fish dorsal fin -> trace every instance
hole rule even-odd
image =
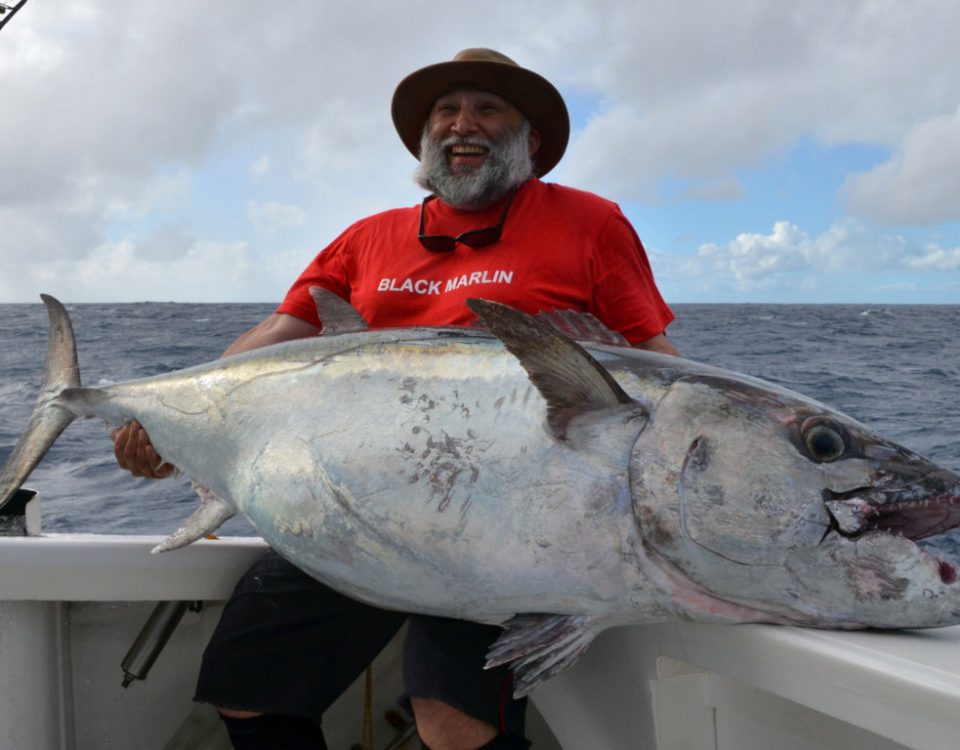
[[[597,635],[606,625],[587,615],[520,614],[502,624],[504,631],[487,653],[486,669],[508,663],[514,673],[513,688],[515,697],[520,698],[530,693],[543,682],[572,665],[587,648]]]
[[[576,416],[585,412],[637,404],[590,354],[552,325],[506,305],[481,299],[469,299],[467,305],[518,360],[547,403],[547,420],[554,435],[561,439],[565,438],[568,424]]]
[[[323,335],[334,335],[360,331],[368,329],[368,323],[352,305],[334,293],[321,287],[310,287],[309,291],[314,300],[323,329]]]
[[[194,483],[194,487],[200,498],[201,503],[184,525],[151,550],[151,554],[156,554],[185,546],[216,530],[226,521],[236,514],[236,508],[202,485]]]
[[[540,311],[535,317],[549,323],[573,340],[618,346],[630,347],[630,343],[622,334],[609,328],[593,315],[586,312],[570,310]]]

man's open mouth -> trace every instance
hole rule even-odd
[[[488,149],[482,146],[471,144],[452,144],[448,149],[448,153],[452,156],[483,156],[487,154]]]

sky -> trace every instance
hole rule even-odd
[[[205,302],[277,302],[309,260],[353,221],[381,210],[418,203],[423,194],[411,178],[416,164],[393,130],[388,107],[396,83],[415,69],[448,59],[465,47],[494,47],[553,82],[567,101],[573,128],[566,155],[545,179],[602,194],[620,205],[646,245],[658,285],[669,303],[960,303],[960,4],[954,0],[488,0],[484,3],[293,0],[271,3],[243,0],[160,3],[117,0],[30,0],[0,33],[0,302],[35,302],[42,291],[71,302],[182,301]]]

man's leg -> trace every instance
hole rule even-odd
[[[320,724],[310,719],[272,714],[253,714],[249,712],[222,712],[221,716],[234,750],[322,750],[328,750]]]
[[[379,610],[349,599],[318,582],[270,551],[241,578],[204,653],[195,699],[219,708],[236,749],[311,750],[324,748],[320,722],[323,713],[377,655],[405,621],[405,614]]]
[[[530,746],[524,735],[526,699],[516,700],[512,697],[512,674],[504,667],[484,671],[487,650],[502,632],[500,628],[463,621],[414,615],[409,618],[408,634],[404,649],[404,674],[406,693],[402,702],[413,710],[422,743],[430,750],[477,750],[482,749],[522,750]]]
[[[410,696],[410,701],[423,745],[430,750],[475,750],[483,747],[498,736],[498,731],[493,725],[469,715],[440,700],[421,698]]]

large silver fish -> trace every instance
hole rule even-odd
[[[507,630],[491,651],[490,663],[511,663],[517,672],[516,691],[521,695],[575,660],[597,633],[612,625],[677,619],[730,623],[758,621],[821,627],[933,627],[960,622],[958,563],[939,554],[935,541],[960,523],[960,477],[872,433],[861,424],[817,402],[765,382],[692,362],[618,346],[574,342],[551,325],[502,305],[475,300],[469,304],[493,334],[466,329],[400,329],[349,332],[362,325],[347,304],[320,295],[321,316],[335,334],[268,347],[170,374],[98,388],[80,388],[70,320],[60,304],[46,296],[52,331],[42,390],[31,423],[0,476],[0,505],[20,485],[66,425],[78,416],[95,416],[117,425],[136,418],[145,426],[160,454],[195,481],[202,506],[159,550],[188,544],[239,510],[273,548],[309,573],[351,596],[384,607],[505,624]]]

